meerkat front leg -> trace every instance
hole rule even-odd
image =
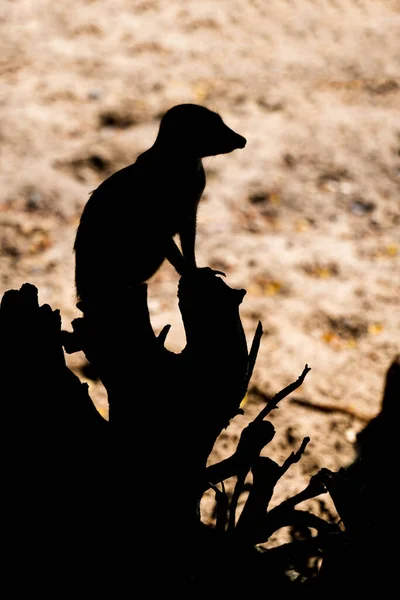
[[[198,268],[196,263],[195,250],[196,228],[196,216],[197,211],[195,211],[185,222],[179,233],[184,263],[184,269],[188,272],[193,272]],[[221,275],[225,276],[224,272],[207,267],[202,270],[206,270],[216,275]]]
[[[194,271],[197,267],[195,255],[196,226],[196,211],[194,211],[187,219],[184,224],[183,224],[179,233],[183,257],[187,269]]]
[[[177,271],[180,276],[185,272],[186,265],[187,267],[186,262],[179,248],[173,239],[171,238],[168,243],[166,250],[166,257],[167,259]]]

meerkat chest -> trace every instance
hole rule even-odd
[[[170,212],[180,219],[192,214],[196,210],[202,194],[204,190],[206,182],[205,173],[200,160],[194,164],[182,165],[178,169],[171,171],[167,174],[168,186],[168,205]]]

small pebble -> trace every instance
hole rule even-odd
[[[355,200],[357,201],[353,201],[350,208],[352,213],[356,215],[362,216],[373,211],[375,207],[375,205],[371,202],[365,202],[361,200]]]
[[[90,100],[98,100],[101,98],[102,94],[101,90],[99,89],[93,89],[89,91],[88,96]]]
[[[39,193],[33,193],[31,194],[30,194],[27,200],[26,205],[27,210],[37,210],[42,200],[42,195]]]

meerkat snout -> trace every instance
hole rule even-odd
[[[247,141],[244,137],[239,135],[240,134],[236,134],[237,138],[240,138],[238,139],[237,140],[237,148],[242,149],[246,146],[247,142]]]
[[[236,149],[242,149],[246,146],[247,140],[242,136],[226,126],[224,126],[224,133],[222,137],[222,143],[226,143],[226,148],[225,152],[220,153],[229,153]]]

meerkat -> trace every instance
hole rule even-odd
[[[202,163],[202,158],[231,152],[246,145],[246,139],[229,128],[218,114],[202,106],[193,104],[182,104],[173,107],[162,117],[155,142],[148,150],[139,155],[134,163],[116,172],[103,182],[91,195],[83,211],[77,231],[74,247],[75,257],[75,279],[77,299],[85,305],[96,304],[117,295],[120,290],[146,282],[159,268],[166,258],[180,275],[197,268],[195,254],[196,220],[198,205],[206,184],[205,172]],[[181,250],[172,238],[179,234]]]

